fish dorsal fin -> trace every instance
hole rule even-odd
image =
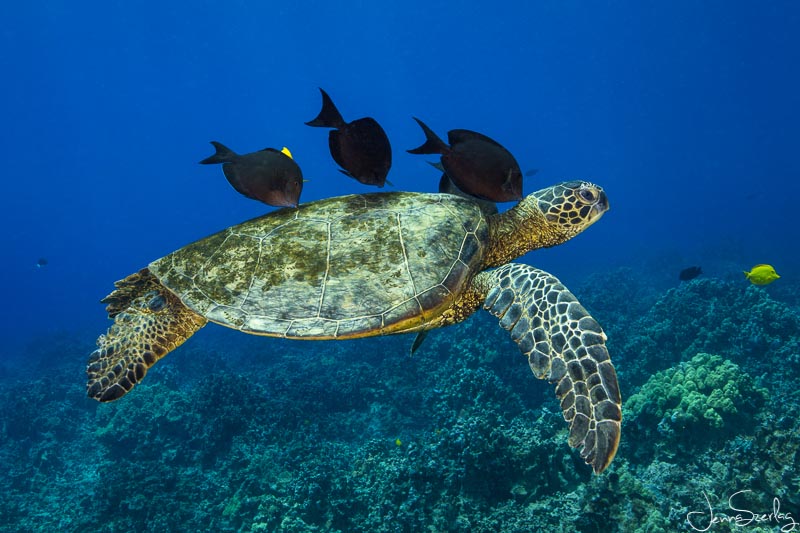
[[[261,152],[265,152],[280,153],[287,156],[288,157],[293,160],[293,157],[290,151],[287,147],[283,147],[280,151],[274,148],[265,148],[259,151]]]
[[[764,267],[771,268],[771,265],[765,264],[758,264],[754,266],[753,267],[751,270],[761,267]]]
[[[502,145],[485,135],[474,131],[463,129],[456,129],[448,131],[448,139],[451,146],[460,143],[471,141],[483,141],[504,149],[505,149]]]
[[[306,125],[314,127],[326,127],[338,129],[346,125],[346,123],[338,110],[327,93],[321,88],[319,89],[321,93],[323,102],[321,111],[317,117],[311,121],[305,123]]]

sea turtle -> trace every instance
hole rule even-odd
[[[490,213],[480,202],[452,194],[396,192],[340,196],[282,209],[229,228],[175,251],[115,284],[116,289],[103,300],[114,323],[99,339],[87,367],[89,396],[103,402],[120,398],[144,378],[147,369],[210,321],[248,333],[296,339],[344,339],[409,332],[424,335],[428,330],[460,322],[481,306],[497,317],[525,355],[535,376],[555,383],[564,418],[569,422],[569,445],[581,448],[581,456],[598,474],[608,466],[615,454],[620,437],[621,401],[615,370],[610,360],[602,328],[558,279],[540,269],[509,261],[529,251],[566,242],[600,218],[609,205],[601,187],[584,181],[569,181],[535,192],[504,213]]]

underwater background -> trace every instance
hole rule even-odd
[[[0,531],[333,531],[376,532],[459,531],[800,531],[800,392],[800,248],[797,235],[800,122],[800,5],[796,2],[417,2],[75,2],[35,0],[4,5],[0,57],[4,192],[0,212],[4,301],[0,329]],[[307,178],[300,203],[343,194],[377,191],[340,174],[328,151],[325,131],[303,125],[319,113],[321,86],[346,118],[376,117],[391,139],[394,158],[386,190],[436,191],[439,175],[423,157],[404,153],[424,140],[414,115],[441,135],[454,127],[481,131],[508,147],[526,172],[524,194],[567,179],[588,179],[605,187],[611,208],[599,223],[564,245],[519,258],[559,277],[604,327],[623,394],[622,444],[609,470],[596,477],[566,442],[567,429],[550,384],[535,380],[516,346],[487,312],[436,332],[410,357],[411,335],[327,343],[250,337],[211,324],[150,370],[147,379],[119,402],[101,405],[85,396],[85,364],[97,338],[110,324],[100,302],[116,281],[187,243],[273,209],[233,191],[218,168],[197,165],[219,140],[240,153],[288,146]],[[773,265],[782,278],[767,286],[753,286],[741,273],[759,262]],[[703,267],[700,277],[680,283],[678,272],[694,264]]]

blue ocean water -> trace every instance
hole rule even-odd
[[[526,194],[562,180],[580,178],[603,185],[612,207],[600,222],[567,244],[521,258],[556,275],[576,290],[597,274],[608,293],[632,294],[632,285],[659,295],[678,285],[679,270],[701,264],[706,277],[730,284],[720,291],[749,289],[741,273],[757,263],[772,263],[783,278],[760,291],[796,310],[800,260],[795,219],[800,141],[800,6],[795,2],[506,2],[288,2],[74,2],[33,0],[4,6],[0,58],[4,192],[0,211],[3,289],[1,365],[9,369],[28,364],[35,351],[39,367],[69,369],[61,379],[83,393],[83,365],[95,338],[110,325],[98,300],[113,290],[113,282],[190,242],[272,209],[235,193],[217,167],[197,164],[214,151],[208,141],[217,140],[244,154],[267,147],[289,147],[307,179],[300,202],[374,190],[340,174],[328,151],[326,131],[303,125],[320,111],[319,86],[329,93],[346,120],[372,115],[387,131],[395,154],[387,190],[436,191],[439,175],[425,161],[435,159],[405,153],[424,139],[412,116],[419,117],[441,135],[454,128],[476,129],[499,141],[515,155],[523,170],[538,169],[523,185]],[[207,342],[218,350],[227,343],[268,353],[275,347],[317,358],[322,345],[285,343],[221,332]],[[47,351],[52,339],[66,337],[81,349]],[[633,321],[641,310],[617,308],[607,315]],[[385,341],[405,354],[407,339]],[[202,338],[186,349],[203,350]]]
[[[2,60],[6,191],[3,197],[3,276],[10,305],[3,335],[15,340],[44,330],[102,325],[104,316],[96,303],[113,281],[186,243],[265,211],[264,207],[233,192],[218,169],[195,164],[213,151],[207,141],[219,140],[241,152],[288,145],[309,180],[302,201],[368,190],[338,173],[328,153],[323,131],[304,126],[319,110],[318,86],[327,89],[347,120],[373,115],[389,133],[396,157],[389,179],[401,190],[435,191],[438,177],[421,158],[403,153],[423,139],[411,115],[422,118],[441,135],[459,126],[487,133],[509,148],[523,167],[541,170],[524,184],[526,193],[566,178],[592,179],[607,188],[612,210],[599,225],[569,244],[537,255],[536,264],[574,280],[608,264],[645,268],[644,259],[672,254],[682,257],[674,266],[726,258],[736,272],[761,262],[772,263],[789,278],[800,268],[791,217],[799,165],[795,152],[800,118],[797,39],[791,32],[799,16],[795,3],[708,2],[671,4],[540,2],[487,9],[479,2],[455,8],[449,2],[256,5],[252,3],[143,5],[120,3],[25,2],[6,9]],[[46,270],[33,267],[40,256],[50,260]]]

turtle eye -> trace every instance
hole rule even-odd
[[[588,203],[594,202],[597,198],[595,192],[590,189],[585,188],[581,188],[578,193],[582,200]]]

